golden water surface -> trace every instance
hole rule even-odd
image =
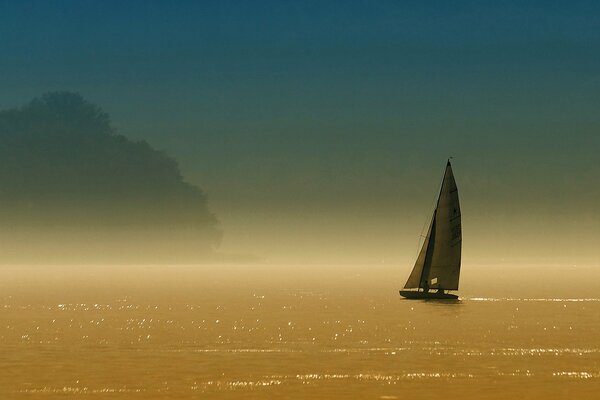
[[[463,269],[462,300],[455,302],[401,300],[397,292],[406,276],[406,269],[393,266],[210,265],[206,266],[96,266],[44,267],[10,266],[0,267],[0,399],[52,399],[77,398],[103,399],[274,398],[371,398],[375,399],[482,398],[595,398],[600,392],[600,294],[594,297],[594,279],[568,284],[574,270],[564,267],[540,268],[528,278],[520,268]],[[598,278],[596,269],[587,269],[585,276]]]

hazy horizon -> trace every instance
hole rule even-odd
[[[201,193],[195,209],[175,198],[166,197],[173,184],[166,181],[157,161],[146,155],[146,161],[154,165],[141,175],[137,171],[110,178],[110,165],[123,162],[98,153],[89,155],[107,164],[102,176],[86,175],[87,165],[82,175],[72,175],[76,181],[61,183],[50,177],[45,186],[39,173],[52,177],[52,172],[37,171],[34,166],[46,159],[14,144],[16,139],[12,139],[5,152],[21,151],[23,170],[4,169],[4,248],[4,263],[19,262],[19,254],[34,246],[55,249],[33,259],[35,263],[43,263],[45,254],[51,264],[61,261],[60,254],[69,254],[69,246],[82,246],[75,238],[83,237],[89,243],[97,242],[87,254],[74,258],[82,262],[100,263],[110,261],[100,253],[118,243],[123,254],[112,259],[116,263],[142,262],[126,255],[125,248],[135,248],[138,253],[156,250],[159,240],[180,241],[174,254],[154,252],[155,262],[166,263],[214,262],[220,259],[224,262],[313,263],[396,263],[403,267],[412,263],[428,224],[439,188],[441,171],[424,165],[421,172],[411,167],[380,176],[365,176],[362,183],[357,177],[352,178],[357,185],[372,188],[350,193],[350,188],[336,187],[335,177],[325,174],[331,180],[332,186],[310,194],[310,205],[305,197],[291,198],[305,184],[312,189],[312,182],[281,183],[291,192],[284,193],[278,189],[278,181],[270,182],[274,197],[271,204],[254,205],[225,199],[222,204],[208,193],[209,205],[204,206],[206,186],[193,185],[189,187]],[[598,265],[598,251],[595,245],[600,228],[598,213],[592,208],[593,188],[586,192],[566,191],[569,187],[582,184],[575,179],[564,182],[560,196],[549,196],[548,189],[539,187],[541,178],[532,183],[529,190],[517,189],[543,165],[532,165],[519,176],[507,176],[501,169],[502,165],[492,166],[487,162],[480,166],[491,168],[492,179],[487,179],[479,169],[464,170],[467,166],[476,167],[468,155],[453,158],[462,206],[465,243],[463,261],[464,265],[531,264]],[[204,259],[185,256],[194,254],[194,242],[175,232],[199,219],[209,218],[207,213],[213,213],[224,239],[217,247],[216,257]],[[85,128],[69,127],[69,118],[80,122],[81,112],[69,106],[64,111],[65,127],[83,137],[88,134]],[[38,146],[75,146],[77,135],[70,142],[43,132]],[[40,121],[29,117],[26,107],[0,115],[22,115],[21,120],[35,127]],[[6,138],[19,138],[21,127],[15,131],[7,121],[2,129]],[[69,155],[66,164],[60,168],[81,168]],[[15,208],[15,201],[25,201],[28,208]],[[176,171],[166,173],[177,175],[178,160],[170,160]],[[23,172],[29,169],[39,176],[29,177]],[[191,181],[184,175],[177,179],[187,184]],[[32,207],[36,195],[41,208]],[[77,181],[85,179],[85,186],[77,187]],[[152,175],[152,170],[160,173],[158,181]],[[68,98],[71,94],[52,94]],[[142,240],[131,241],[141,235]],[[52,131],[61,132],[59,126]]]

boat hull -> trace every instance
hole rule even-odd
[[[422,292],[416,291],[400,290],[399,292],[401,296],[410,299],[417,299],[426,300],[430,299],[445,300],[457,300],[458,296],[453,294],[436,292]]]

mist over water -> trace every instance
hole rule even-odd
[[[410,268],[391,265],[259,265],[139,266],[1,267],[0,275],[4,290],[1,296],[0,331],[3,372],[0,378],[0,394],[4,398],[128,398],[337,398],[435,398],[451,392],[466,398],[504,398],[518,396],[577,397],[588,398],[600,389],[600,299],[593,283],[599,276],[597,266],[561,267],[464,265],[459,302],[404,301],[397,294]]]

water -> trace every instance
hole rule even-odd
[[[600,298],[593,296],[598,272],[591,267],[585,271],[590,280],[581,287],[563,284],[572,271],[564,267],[542,268],[524,277],[521,269],[476,269],[463,273],[460,302],[404,301],[396,294],[406,271],[386,266],[272,266],[4,267],[0,268],[0,399],[98,398],[102,399],[271,398],[323,398],[424,399],[451,396],[455,398],[592,398],[600,389]],[[520,275],[519,285],[513,279]]]

